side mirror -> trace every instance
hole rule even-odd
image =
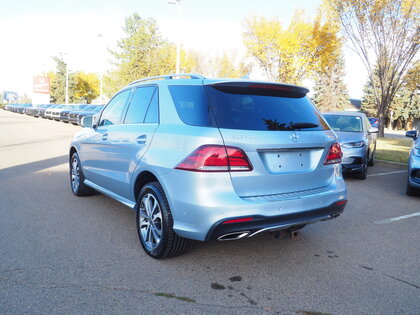
[[[379,131],[379,129],[375,127],[371,127],[368,131],[370,133],[378,133]]]
[[[84,128],[92,128],[93,126],[93,116],[84,116],[83,118],[82,116],[81,122],[81,126]]]
[[[415,141],[417,138],[417,131],[415,130],[410,130],[412,131],[407,131],[406,133],[406,137],[409,137],[414,139]]]

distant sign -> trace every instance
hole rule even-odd
[[[9,102],[14,102],[18,101],[18,93],[16,92],[8,91],[4,91],[4,100],[8,101]]]
[[[35,76],[33,79],[33,91],[34,93],[49,94],[50,92],[50,82],[49,77],[43,76]]]

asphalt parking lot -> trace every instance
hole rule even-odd
[[[380,163],[369,169],[367,181],[347,178],[349,201],[343,216],[335,220],[306,226],[295,240],[274,239],[269,233],[241,241],[223,242],[191,242],[187,253],[177,258],[157,261],[147,256],[141,248],[135,229],[135,212],[103,195],[80,198],[73,196],[69,186],[67,157],[70,138],[80,127],[43,119],[30,117],[0,110],[0,314],[28,313],[33,314],[117,313],[122,314],[145,313],[222,314],[313,314],[317,312],[331,314],[420,314],[420,197],[409,197],[405,195],[406,166]]]

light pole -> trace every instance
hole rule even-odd
[[[177,6],[177,18],[178,22],[177,39],[177,43],[176,62],[176,74],[179,74],[180,72],[180,48],[181,28],[181,0],[177,0],[173,1],[168,1],[168,4],[176,4]]]
[[[104,75],[103,67],[101,67],[99,75],[100,87],[100,102],[103,103],[103,73]],[[97,34],[97,39],[98,37],[101,41],[103,47],[101,48],[106,48],[105,45],[104,40],[104,36],[101,34]],[[106,58],[102,58],[100,59],[104,59]]]
[[[68,95],[69,81],[68,75],[69,77],[68,69],[68,65],[66,62],[66,76],[65,93],[65,104],[68,104],[68,97],[69,99]]]

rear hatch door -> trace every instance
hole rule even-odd
[[[292,193],[303,194],[313,190],[319,190],[328,186],[332,181],[334,174],[334,167],[330,165],[324,165],[325,158],[330,147],[337,139],[315,107],[306,96],[308,90],[300,87],[286,85],[250,82],[209,82],[205,87],[207,96],[217,125],[221,133],[226,146],[238,147],[246,153],[253,167],[253,171],[237,172],[231,172],[232,183],[237,194],[243,197],[265,196]]]

